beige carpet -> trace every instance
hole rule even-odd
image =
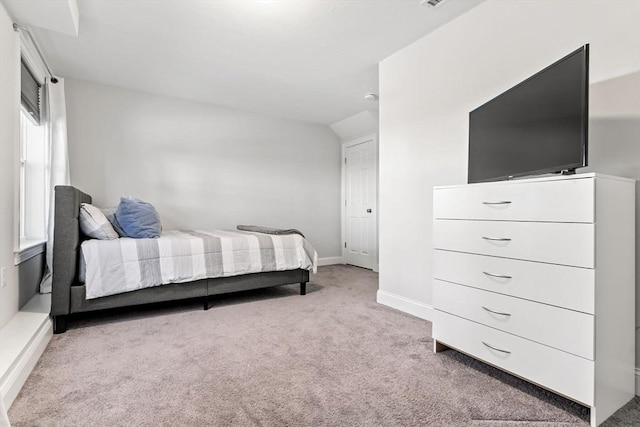
[[[54,337],[8,413],[14,426],[334,426],[587,426],[589,410],[453,351],[433,354],[430,323],[376,303],[377,274],[349,266],[328,266],[312,276],[307,296],[300,296],[296,285],[211,298],[212,309],[203,311],[199,302],[184,302],[88,316],[71,322],[68,332]],[[640,405],[637,398],[607,422],[607,426],[640,425]]]

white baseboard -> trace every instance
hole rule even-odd
[[[322,266],[340,264],[344,264],[344,258],[340,256],[336,257],[328,257],[318,258],[318,266]]]
[[[9,408],[18,394],[46,347],[53,335],[53,327],[51,319],[47,318],[33,336],[29,343],[20,354],[5,374],[4,380],[0,385],[0,392],[5,408]]]
[[[378,290],[376,299],[378,303],[394,308],[411,315],[430,321],[433,319],[433,307],[430,305],[382,290]]]
[[[640,396],[640,368],[636,367],[635,372],[635,394],[636,396]]]

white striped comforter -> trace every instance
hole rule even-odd
[[[307,240],[298,234],[274,235],[241,231],[216,231],[166,231],[157,239],[139,239],[123,238],[111,240],[87,240],[82,243],[81,248],[86,266],[85,276],[86,298],[91,299],[171,283],[181,283],[202,279],[271,271],[280,271],[300,268],[316,272],[317,264],[317,253]]]

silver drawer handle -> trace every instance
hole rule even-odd
[[[482,236],[483,239],[493,241],[510,241],[513,239],[509,238],[500,238],[492,237]]]
[[[488,276],[498,278],[507,279],[511,279],[512,277],[512,276],[497,274],[492,273],[484,271],[482,273]]]
[[[513,202],[509,201],[498,201],[492,202],[484,201],[486,202],[482,202],[482,204],[489,205],[499,205],[510,204]]]
[[[507,316],[511,316],[511,314],[509,313],[495,311],[484,306],[482,306],[483,309],[491,313],[498,315]]]
[[[508,354],[512,354],[511,353],[510,351],[497,348],[483,341],[481,341],[484,345],[496,351]]]

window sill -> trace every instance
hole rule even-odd
[[[32,258],[45,252],[46,248],[46,241],[39,239],[25,239],[20,241],[20,249],[14,252],[14,263],[16,266]]]

